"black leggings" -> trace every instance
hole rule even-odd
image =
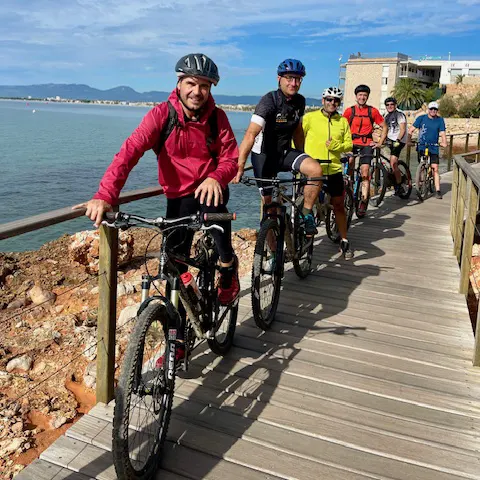
[[[202,213],[228,213],[227,205],[229,197],[228,187],[223,193],[223,199],[224,203],[216,207],[212,205],[209,207],[204,204],[202,206],[197,198],[196,200],[193,195],[167,200],[167,207],[166,218],[176,218],[193,214],[199,211]],[[227,263],[232,262],[234,254],[231,241],[231,221],[217,223],[224,228],[224,233],[217,230],[210,230],[216,246],[217,252],[222,262]],[[169,236],[167,242],[167,247],[182,255],[188,255],[190,251],[193,239],[194,231],[184,228],[174,230]],[[187,270],[187,266],[179,265],[179,270],[182,272]]]
[[[176,218],[193,214],[199,211],[203,213],[228,213],[227,205],[229,197],[228,187],[223,193],[224,203],[219,205],[218,207],[212,206],[201,205],[194,195],[173,199],[167,199],[167,207],[166,218]],[[228,263],[233,260],[234,253],[232,248],[231,237],[231,222],[215,222],[224,228],[224,234],[216,230],[210,230],[215,242],[218,255],[223,263]],[[177,253],[186,256],[189,254],[193,240],[194,232],[191,230],[183,228],[172,230],[167,240],[167,247]],[[178,310],[182,321],[180,330],[177,335],[178,340],[184,340],[186,312],[180,301]],[[184,273],[188,270],[188,266],[177,262],[177,267],[180,273]],[[167,283],[167,298],[169,295],[169,286]]]

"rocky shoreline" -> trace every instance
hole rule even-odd
[[[0,473],[0,478],[9,479],[19,472],[95,404],[96,346],[96,334],[98,303],[98,235],[94,232],[80,232],[71,237],[67,235],[46,244],[36,251],[16,253],[0,253]],[[160,239],[155,232],[143,229],[131,229],[128,233],[122,232],[121,251],[118,279],[116,363],[117,374],[130,331],[129,319],[134,316],[140,300],[141,276],[147,267],[151,273],[158,264],[155,254],[159,249]],[[251,271],[256,233],[253,229],[243,229],[232,233],[232,239],[239,261],[241,276]],[[145,253],[148,261],[144,265]]]

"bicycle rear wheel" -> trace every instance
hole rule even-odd
[[[165,306],[160,303],[150,303],[138,317],[127,347],[116,393],[112,437],[112,445],[114,464],[118,479],[152,479],[162,459],[162,449],[166,438],[172,407],[175,378],[175,341],[167,339],[165,333],[169,327],[168,317]],[[157,367],[157,360],[165,351],[163,367]]]
[[[207,339],[208,345],[213,352],[218,355],[225,355],[230,349],[233,343],[233,339],[235,331],[238,312],[238,301],[231,305],[223,306],[217,300],[214,305],[213,320],[213,338]]]
[[[314,238],[313,236],[306,237],[303,220],[300,215],[303,205],[303,196],[299,196],[296,201],[297,208],[293,208],[292,214],[294,219],[293,224],[293,241],[294,251],[293,264],[295,272],[299,278],[305,278],[310,274],[313,256]]]
[[[416,176],[415,185],[417,196],[419,200],[424,201],[428,194],[429,186],[429,182],[427,172],[427,168],[424,162],[420,162],[417,169]]]
[[[402,199],[407,199],[410,197],[412,190],[412,182],[411,173],[409,168],[407,164],[403,161],[398,161],[398,167],[400,171],[402,176],[402,180],[401,187],[399,191],[398,196]]]
[[[370,202],[377,208],[382,202],[386,192],[388,180],[388,173],[383,165],[379,163],[377,163],[373,170],[371,177],[370,184]]]
[[[251,296],[253,316],[257,326],[263,330],[267,330],[274,319],[278,304],[281,286],[281,280],[283,265],[283,240],[280,234],[280,229],[277,221],[273,219],[267,218],[262,223],[255,246],[253,267],[252,271]]]

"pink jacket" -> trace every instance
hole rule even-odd
[[[130,172],[147,150],[153,149],[158,159],[158,178],[167,198],[177,198],[192,194],[199,185],[208,177],[216,179],[224,189],[237,173],[238,167],[238,150],[237,143],[225,112],[217,108],[218,137],[210,148],[218,155],[214,162],[207,147],[206,139],[210,129],[208,120],[215,106],[214,98],[210,95],[203,115],[198,122],[191,121],[185,122],[184,114],[175,89],[169,96],[169,100],[177,111],[179,122],[183,128],[175,127],[162,148],[158,148],[160,134],[168,119],[168,104],[164,102],[156,106],[146,114],[141,123],[124,143],[103,176],[97,193],[93,197],[104,200],[113,205],[118,202],[118,198]]]

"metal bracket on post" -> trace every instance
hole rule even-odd
[[[118,239],[118,230],[101,225],[100,229],[99,264],[99,299],[97,335],[98,342],[97,353],[97,364],[96,401],[108,404],[114,397],[115,340],[116,318],[117,273]]]

